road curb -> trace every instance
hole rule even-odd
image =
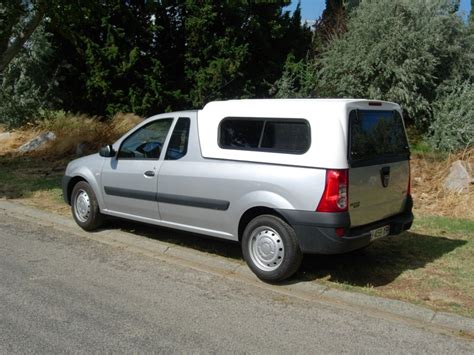
[[[77,226],[73,219],[57,215],[35,208],[0,198],[0,212],[24,220],[33,220],[38,224],[54,228],[102,243],[117,247],[124,248],[130,251],[167,262],[177,264],[224,277],[228,277],[264,289],[279,293],[289,297],[294,297],[349,309],[371,315],[406,322],[422,328],[428,328],[438,332],[470,339],[474,339],[474,319],[454,314],[436,311],[406,302],[340,290],[321,285],[313,281],[279,285],[270,285],[262,282],[251,272],[242,260],[237,260],[207,253],[166,242],[148,238],[126,232],[114,230],[104,230],[92,233],[85,232]]]

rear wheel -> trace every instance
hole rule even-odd
[[[245,259],[248,265],[257,276],[264,281],[273,282],[281,281],[293,275],[298,269],[301,264],[302,258],[302,253],[299,246],[294,229],[283,220],[273,215],[262,215],[253,219],[245,228],[242,238],[242,251]]]
[[[96,197],[92,189],[88,183],[84,181],[80,181],[73,188],[71,199],[71,208],[74,219],[79,226],[85,230],[90,231],[96,229],[102,225],[104,221],[104,218],[100,211]]]

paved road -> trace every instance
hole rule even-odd
[[[154,259],[32,223],[25,222],[0,213],[0,353],[25,352],[55,353],[69,351],[104,352],[181,352],[323,353],[474,353],[474,343],[468,340],[436,333],[393,320],[381,319],[340,308],[280,295],[269,290],[255,288],[250,285]]]

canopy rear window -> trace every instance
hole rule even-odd
[[[352,166],[366,164],[374,164],[408,159],[409,155],[409,149],[402,118],[398,111],[358,110],[354,110],[350,112],[349,121],[350,128],[349,143],[349,160]]]

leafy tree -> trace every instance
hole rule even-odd
[[[60,15],[68,21],[52,21],[50,29],[54,34],[54,44],[56,52],[56,61],[62,66],[60,86],[64,89],[61,95],[65,103],[70,104],[65,109],[100,115],[111,115],[118,111],[132,111],[140,115],[146,115],[174,105],[180,98],[180,80],[170,83],[177,71],[176,67],[182,60],[182,40],[177,32],[180,28],[181,15],[175,13],[180,10],[175,1],[152,2],[148,1],[125,2],[120,0],[104,0],[99,3],[91,1],[82,6],[73,5],[63,6]]]
[[[286,1],[280,1],[273,4],[264,4],[258,3],[250,8],[248,19],[244,18],[245,23],[249,23],[243,41],[249,45],[249,51],[250,55],[244,69],[244,74],[248,81],[244,86],[245,96],[258,97],[266,97],[273,82],[281,76],[284,65],[289,55],[299,60],[305,57],[310,49],[311,31],[307,25],[302,25],[301,15],[299,5],[290,17],[289,12],[283,12],[282,7],[286,5]]]
[[[199,107],[211,99],[266,96],[272,83],[281,76],[283,66],[289,54],[297,60],[303,58],[309,47],[311,36],[309,28],[302,25],[299,8],[291,15],[282,9],[288,4],[288,0],[265,2],[256,1],[166,0],[157,1],[87,0],[68,2],[61,0],[12,0],[9,4],[0,6],[1,29],[0,48],[2,57],[19,38],[27,54],[33,48],[26,39],[37,18],[46,18],[41,31],[48,43],[43,54],[39,55],[42,68],[37,71],[54,77],[58,85],[48,86],[48,78],[41,84],[38,76],[29,69],[19,70],[20,64],[10,65],[4,81],[5,88],[2,95],[11,97],[13,88],[26,90],[26,85],[13,85],[13,75],[22,75],[22,83],[32,82],[31,89],[50,92],[53,88],[55,101],[30,106],[31,110],[25,117],[31,117],[36,107],[54,107],[54,102],[61,101],[65,110],[110,116],[117,111],[132,111],[143,116],[164,110],[179,109],[191,106]],[[28,60],[23,63],[25,68],[34,66]]]
[[[322,50],[324,46],[334,38],[339,36],[346,31],[346,27],[347,13],[344,0],[326,0],[326,5],[320,17],[314,25],[315,33],[313,41],[313,48],[317,54]]]
[[[248,48],[246,44],[239,41],[239,35],[240,29],[236,26],[241,22],[242,14],[240,9],[230,2],[199,1],[189,0],[185,2],[184,28],[186,41],[185,54],[185,79],[189,88],[189,100],[193,106],[200,106],[213,95],[213,99],[224,98],[228,95],[235,95],[235,85],[232,85],[241,74],[243,63],[248,53]]]
[[[0,83],[0,122],[6,123],[10,127],[18,126],[26,122],[35,118],[42,109],[49,109],[54,107],[54,105],[59,103],[55,94],[55,89],[57,85],[55,70],[48,65],[52,52],[49,40],[50,35],[44,32],[44,25],[40,24],[28,41],[25,46],[15,57],[9,64],[3,73]]]
[[[293,55],[289,55],[285,63],[282,76],[275,82],[270,91],[271,94],[278,98],[290,98],[313,97],[317,96],[314,88],[314,84],[317,74],[317,67],[313,58],[309,57],[298,60]]]
[[[62,90],[60,95],[68,110],[109,115],[118,110],[132,111],[141,115],[147,115],[164,110],[181,109],[187,107],[200,107],[210,99],[267,96],[269,87],[281,74],[282,68],[288,54],[292,53],[298,60],[304,56],[308,48],[311,36],[309,28],[302,26],[299,9],[292,15],[282,9],[289,1],[281,0],[269,3],[232,1],[219,2],[207,0],[174,0],[125,2],[121,0],[86,0],[80,3],[69,3],[56,6],[49,28],[54,35],[53,44],[56,52],[54,65],[61,67],[59,77]]]
[[[190,86],[189,98],[194,106],[200,106],[212,99],[267,96],[271,85],[281,74],[287,55],[291,53],[298,59],[302,58],[308,50],[311,37],[310,28],[301,25],[301,18],[299,6],[292,16],[282,8],[287,5],[288,1],[275,1],[270,3],[229,1],[224,2],[188,0],[186,6],[185,28],[186,32],[186,60],[185,64],[186,80]]]
[[[282,77],[277,80],[272,87],[270,92],[276,96],[281,98],[288,97],[310,97],[316,95],[314,85],[317,71],[316,59],[320,57],[329,43],[333,40],[343,35],[347,29],[347,22],[348,14],[356,8],[360,0],[326,0],[326,6],[320,17],[316,22],[314,26],[314,32],[312,38],[311,51],[302,60],[292,55],[288,56],[285,63]]]
[[[474,0],[471,0],[471,11],[469,17],[469,21],[470,29],[471,33],[474,32]]]

